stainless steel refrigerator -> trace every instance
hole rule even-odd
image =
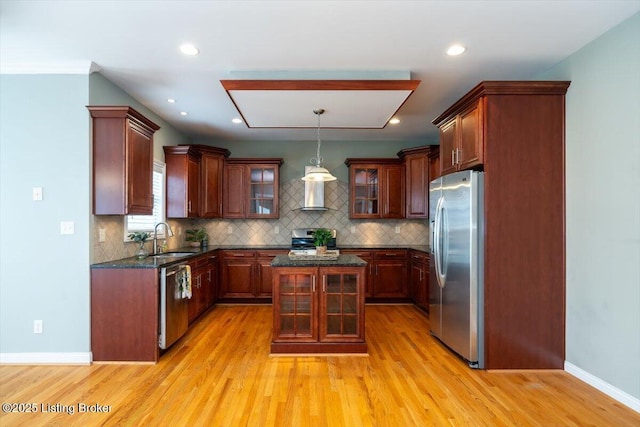
[[[462,171],[438,178],[430,183],[429,191],[431,266],[429,286],[429,311],[431,334],[467,361],[472,368],[484,368],[483,327],[483,288],[484,266],[483,262],[484,222],[483,195],[483,173],[474,171]]]

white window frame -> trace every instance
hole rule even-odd
[[[153,174],[160,174],[159,180],[152,178],[154,185],[154,215],[124,215],[124,242],[132,242],[128,235],[134,232],[146,231],[150,233],[153,238],[154,226],[159,222],[166,222],[166,164],[158,160],[154,160],[153,165]],[[130,221],[136,218],[149,221],[144,227],[138,227],[134,224],[130,224]],[[165,227],[159,227],[158,234],[158,239],[165,239]],[[155,185],[156,181],[160,185],[160,190]]]

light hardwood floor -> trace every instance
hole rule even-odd
[[[369,305],[366,309],[368,356],[274,357],[269,355],[272,319],[270,306],[217,306],[203,317],[189,333],[161,358],[157,365],[97,364],[90,366],[0,366],[0,394],[2,402],[37,403],[38,414],[0,413],[0,426],[49,426],[92,425],[127,426],[394,426],[640,426],[640,415],[563,371],[529,371],[501,372],[472,370],[428,334],[428,318],[411,305]],[[79,404],[97,404],[110,406],[107,413],[78,413]],[[50,411],[59,403],[58,409],[73,408],[75,413],[42,412],[43,406]]]

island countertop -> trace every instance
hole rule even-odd
[[[355,255],[347,254],[340,254],[336,260],[324,260],[320,259],[312,260],[302,260],[292,259],[287,255],[277,255],[271,263],[271,267],[277,268],[278,267],[312,267],[316,266],[323,267],[363,267],[367,265],[367,262]]]

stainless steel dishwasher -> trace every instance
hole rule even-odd
[[[188,272],[187,268],[187,263],[181,263],[161,268],[160,273],[160,316],[159,347],[165,350],[186,333],[188,326],[188,299],[182,295],[180,287],[179,280]]]

